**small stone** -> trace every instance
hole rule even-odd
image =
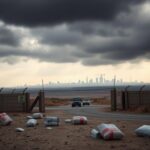
[[[16,149],[16,146],[13,146],[13,149]]]
[[[63,144],[68,145],[68,142],[67,141]]]
[[[51,127],[47,127],[46,129],[51,130],[52,128]]]
[[[116,147],[113,145],[111,145],[110,148],[113,149]]]
[[[16,128],[16,130],[15,128],[16,132],[23,132],[25,130],[22,128]]]

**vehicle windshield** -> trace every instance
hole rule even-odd
[[[83,100],[80,98],[73,98],[72,101],[77,101],[81,102]]]

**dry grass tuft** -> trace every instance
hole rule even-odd
[[[93,104],[106,105],[110,105],[111,104],[111,100],[105,97],[101,98],[93,98],[92,101]]]
[[[66,99],[52,98],[45,98],[45,105],[48,106],[56,106],[69,105],[70,103],[70,99]]]
[[[150,113],[150,106],[137,106],[139,107],[131,108],[128,110],[132,112],[143,113]]]

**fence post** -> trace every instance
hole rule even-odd
[[[128,92],[128,88],[131,86],[127,86],[125,89],[125,109],[126,111],[129,107],[129,103]]]
[[[143,101],[142,100],[142,92],[145,86],[144,84],[140,89],[139,94],[139,105],[141,106]]]
[[[116,111],[117,107],[116,104],[117,106],[116,101],[116,88],[113,88],[111,91],[111,109],[112,111]]]
[[[26,112],[30,112],[30,94],[29,93],[25,93],[26,101]]]
[[[39,112],[45,112],[45,100],[44,91],[40,91],[39,94]]]

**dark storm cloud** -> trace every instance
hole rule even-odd
[[[131,6],[137,4],[142,3],[146,0],[91,0],[0,0],[0,19],[5,22],[11,24],[27,26],[33,26],[52,25],[62,23],[67,22],[65,23],[80,21],[90,20],[90,21],[94,20],[101,21],[110,21],[114,19],[119,13],[129,11]]]
[[[103,37],[122,36],[127,36],[126,29],[126,27],[129,27],[127,26],[122,30],[123,27],[118,25],[119,20],[115,20],[113,21],[108,23],[102,22],[93,22],[91,23],[90,21],[74,23],[75,24],[68,25],[69,29],[69,30],[78,32],[88,36],[91,35],[98,35]],[[116,24],[117,22],[117,26]]]
[[[140,4],[147,1],[141,0],[79,0],[74,1],[70,0],[29,0],[17,0],[11,1],[5,0],[0,0],[0,19],[5,22],[4,26],[0,28],[0,61],[11,63],[19,61],[24,57],[36,59],[41,61],[61,63],[76,62],[80,62],[84,65],[102,65],[124,63],[122,62],[147,59],[150,59],[150,46],[149,42],[150,36],[150,29],[149,31],[150,23],[149,14],[150,10],[147,12],[143,12],[143,8]],[[20,45],[17,46],[16,35],[20,35]],[[8,24],[13,24],[16,29],[14,32]],[[12,61],[9,60],[13,57]],[[18,32],[17,28],[22,28],[18,30]]]
[[[77,62],[78,60],[79,59],[75,57],[70,55],[68,50],[66,49],[61,49],[61,52],[60,49],[55,48],[52,50],[44,50],[46,51],[36,50],[36,51],[20,49],[9,47],[9,48],[4,47],[0,49],[0,60],[4,62],[6,62],[10,64],[10,62],[12,62],[13,65],[15,63],[13,62],[8,59],[12,57],[14,61],[16,57],[16,61],[14,62],[17,63],[17,61],[24,60],[24,56],[26,58],[31,58],[36,59],[40,61],[47,62],[66,63],[71,62]],[[63,56],[62,54],[63,52]],[[69,54],[69,58],[68,56]],[[21,59],[18,59],[19,58]]]
[[[8,45],[17,46],[19,43],[19,37],[17,36],[18,35],[13,32],[8,28],[3,25],[0,25],[0,44],[3,45]]]
[[[82,35],[78,32],[69,31],[67,26],[63,25],[65,26],[56,27],[50,28],[52,29],[46,28],[41,28],[33,30],[32,31],[33,34],[38,38],[39,38],[39,41],[45,44],[54,45],[58,45],[62,46],[66,44],[75,45],[76,45],[81,42],[84,37],[82,37]]]

